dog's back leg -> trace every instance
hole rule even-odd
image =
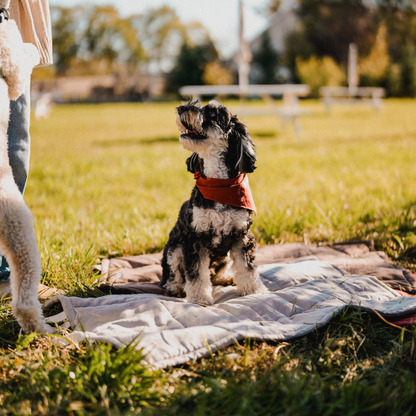
[[[211,264],[211,281],[213,285],[229,285],[233,283],[234,279],[234,272],[235,272],[232,268],[232,263],[231,259],[228,255],[220,260],[217,260]]]
[[[230,252],[231,258],[233,261],[232,268],[235,273],[233,278],[236,285],[238,294],[243,295],[266,293],[267,290],[260,280],[257,270],[254,264],[256,243],[255,242],[254,236],[250,230],[242,239],[240,239],[232,245]]]
[[[164,256],[162,261],[163,271],[163,276],[161,284],[163,288],[164,287],[174,296],[183,296],[184,292],[185,282],[183,267],[183,259],[182,248],[180,245],[172,246],[167,245],[165,249]]]
[[[22,197],[13,181],[14,187],[9,187],[9,183],[5,184],[4,175],[0,181],[0,249],[7,259],[11,270],[12,310],[23,330],[27,333],[35,331],[40,333],[53,332],[52,328],[44,322],[40,304],[38,300],[38,287],[41,276],[41,264],[38,251],[31,212],[25,204]]]

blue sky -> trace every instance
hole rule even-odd
[[[103,5],[110,4],[118,8],[122,16],[126,16],[137,13],[143,13],[146,9],[151,8],[159,7],[166,4],[175,9],[183,22],[200,21],[210,32],[211,36],[220,52],[222,56],[226,58],[236,51],[238,44],[238,0],[86,0],[50,0],[50,5],[72,7],[81,4],[85,5],[86,3]],[[245,36],[247,40],[250,40],[263,31],[267,26],[267,18],[261,11],[268,4],[269,0],[244,0],[245,11]]]

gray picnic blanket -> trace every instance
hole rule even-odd
[[[392,262],[384,252],[375,250],[371,242],[367,241],[348,243],[338,243],[330,246],[296,243],[291,243],[261,246],[257,251],[256,260],[257,265],[261,265],[273,263],[285,263],[297,259],[311,259],[328,261],[339,266],[350,274],[374,276],[392,288],[416,295],[416,280],[410,271]],[[162,253],[149,254],[108,259],[102,261],[101,267],[100,290],[110,293],[150,293],[168,295],[165,291],[158,286],[162,273],[161,261]]]
[[[74,331],[69,336],[78,341],[87,339],[108,342],[118,348],[134,341],[144,352],[146,361],[158,368],[181,364],[208,355],[212,351],[245,338],[280,341],[304,335],[325,324],[333,317],[348,306],[367,311],[376,311],[391,320],[416,314],[416,298],[402,296],[374,276],[350,274],[341,267],[331,262],[306,256],[285,261],[259,265],[260,276],[269,291],[265,294],[239,297],[234,286],[214,286],[214,305],[210,307],[186,303],[184,299],[174,298],[155,293],[113,294],[97,298],[79,298],[60,295],[53,298],[46,304],[46,308],[57,302],[62,303],[63,311],[55,321],[62,321]]]

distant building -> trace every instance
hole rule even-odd
[[[45,93],[53,92],[53,101],[57,103],[100,102],[135,101],[145,101],[152,100],[163,94],[166,81],[163,75],[158,76],[146,74],[142,74],[134,76],[119,76],[112,74],[106,75],[76,76],[61,77],[46,79],[33,79],[31,87],[33,96],[37,97]]]
[[[274,49],[280,54],[285,53],[285,45],[287,37],[292,33],[301,29],[301,21],[296,11],[297,7],[297,1],[291,1],[281,6],[278,11],[271,16],[268,28],[250,42],[250,48],[254,54],[259,49],[264,32],[268,31]]]
[[[268,32],[272,46],[280,56],[285,53],[286,41],[290,34],[301,30],[301,21],[297,13],[298,4],[296,0],[290,0],[283,3],[279,10],[273,14],[270,18],[268,27],[261,33],[249,42],[250,50],[254,56],[260,49],[265,32]],[[259,71],[258,65],[254,62],[251,62],[250,83],[255,84],[257,80]],[[282,79],[286,78],[289,82],[292,75],[288,68],[282,67],[279,70]],[[228,62],[229,67],[233,69],[233,71],[237,72],[236,58],[237,60],[238,53],[236,53]]]

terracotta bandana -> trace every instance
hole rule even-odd
[[[204,198],[229,205],[247,209],[254,211],[256,214],[256,209],[251,192],[247,175],[244,173],[235,178],[227,179],[203,178],[200,172],[196,172],[194,177],[196,180],[196,185],[202,194]]]

